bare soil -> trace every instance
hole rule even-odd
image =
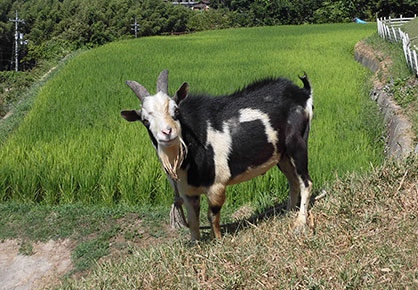
[[[33,245],[32,255],[24,255],[19,253],[21,243],[17,240],[6,240],[0,243],[0,290],[13,289],[19,290],[28,289],[40,289],[49,286],[56,285],[60,283],[59,277],[72,270],[71,252],[74,247],[74,243],[69,239],[55,241],[51,240],[47,242],[39,242]]]

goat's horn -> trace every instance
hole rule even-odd
[[[150,96],[150,94],[145,87],[144,87],[135,81],[126,81],[126,83],[134,92],[140,100],[142,103],[144,99],[144,98],[148,96]]]
[[[161,91],[162,92],[168,95],[168,70],[163,70],[159,75],[157,82],[157,93]]]

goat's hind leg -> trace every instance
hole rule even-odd
[[[299,152],[291,157],[290,162],[295,165],[296,173],[296,177],[298,182],[300,195],[300,205],[298,214],[297,218],[295,222],[295,227],[296,231],[302,230],[306,224],[308,213],[308,208],[312,187],[312,182],[307,169],[307,151]]]
[[[303,124],[304,122],[302,118],[292,120],[293,125],[286,139],[286,152],[289,159],[287,162],[279,163],[280,167],[285,164],[289,167],[289,171],[293,172],[288,182],[295,187],[297,182],[301,198],[299,210],[297,218],[295,222],[295,227],[296,231],[302,230],[306,224],[308,212],[308,206],[312,188],[312,181],[309,175],[308,168],[308,157],[307,142],[309,129],[306,129],[307,123]],[[294,197],[291,192],[292,203],[294,203]],[[299,134],[304,131],[304,135]],[[305,130],[300,129],[305,128]]]
[[[289,157],[287,155],[283,156],[278,165],[279,168],[286,177],[288,181],[289,187],[289,197],[287,205],[287,210],[295,210],[299,198],[300,190],[300,184],[297,173],[296,174],[296,169],[294,165],[291,161]]]

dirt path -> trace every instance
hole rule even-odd
[[[33,245],[32,255],[23,255],[19,253],[20,243],[16,240],[6,240],[0,243],[0,290],[13,289],[19,290],[28,289],[37,289],[58,284],[60,277],[72,269],[72,263],[70,255],[74,244],[69,240],[49,241],[45,243],[37,243]]]
[[[38,83],[44,81],[56,68],[56,66],[54,66],[40,78],[37,82]],[[13,115],[13,109],[9,111],[3,116],[0,115],[0,123],[4,120],[8,118],[12,115]],[[15,107],[23,100],[21,100],[16,104],[13,106]],[[33,85],[34,84],[30,85],[33,86]],[[6,90],[8,90],[7,88]],[[27,88],[26,90],[28,90]]]

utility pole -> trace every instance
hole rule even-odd
[[[137,21],[137,19],[135,16],[135,23],[130,25],[135,27],[130,29],[133,30],[135,31],[135,38],[137,38],[137,34],[139,26],[140,26]]]
[[[16,9],[16,18],[14,19],[9,19],[10,22],[14,22],[15,24],[15,70],[18,71],[18,54],[19,50],[18,49],[19,39],[18,24],[21,23],[25,23],[23,19],[19,19],[18,15],[18,11]]]

